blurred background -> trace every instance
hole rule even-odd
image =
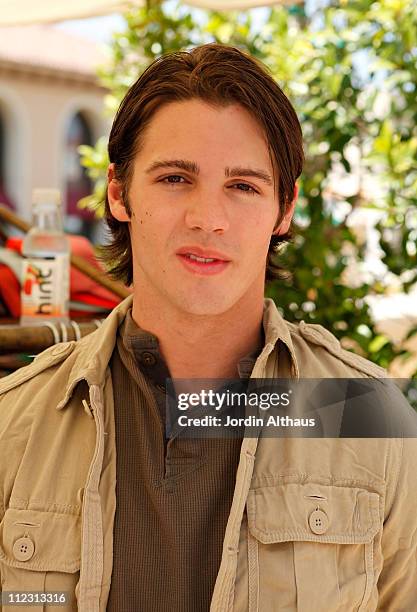
[[[292,276],[269,284],[267,290],[288,320],[322,324],[334,333],[345,347],[387,368],[394,377],[417,377],[417,0],[308,0],[304,2],[198,1],[192,6],[171,1],[144,5],[107,0],[89,0],[66,2],[16,0],[13,4],[0,0],[0,201],[29,222],[32,187],[47,186],[60,188],[64,197],[65,231],[87,237],[95,246],[108,240],[102,220],[107,159],[106,142],[112,119],[125,92],[152,60],[164,53],[212,41],[235,45],[262,59],[294,104],[303,128],[306,158],[294,224],[294,239],[276,257]]]

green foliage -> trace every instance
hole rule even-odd
[[[417,0],[336,0],[306,16],[303,6],[270,8],[262,21],[254,10],[243,13],[206,12],[168,5],[152,6],[126,13],[126,31],[115,35],[111,50],[112,60],[99,74],[109,93],[106,102],[109,114],[114,114],[125,92],[152,60],[164,53],[212,41],[232,44],[246,50],[266,63],[297,109],[305,139],[306,164],[300,183],[300,193],[295,216],[295,241],[276,257],[292,271],[292,279],[272,282],[267,289],[289,320],[319,323],[332,330],[345,346],[386,367],[399,352],[386,337],[376,332],[368,307],[367,296],[383,294],[394,274],[403,291],[408,291],[417,281],[416,251],[417,229],[417,101]],[[364,267],[364,256],[367,246],[355,225],[355,214],[365,207],[377,215],[386,272],[375,274]],[[101,211],[107,161],[104,144],[101,140],[94,148],[82,147],[83,162],[96,184],[95,193],[83,203]],[[358,174],[358,168],[378,177],[379,191],[365,188],[361,178],[347,194],[332,193],[331,173]],[[352,168],[353,153],[357,158],[357,168]]]
[[[87,145],[81,145],[78,149],[82,165],[87,169],[89,176],[94,183],[94,189],[92,194],[81,199],[78,203],[79,208],[88,208],[95,211],[97,217],[103,217],[104,213],[104,208],[103,204],[105,197],[105,193],[107,186],[106,170],[108,165],[107,138],[101,137],[94,147]]]

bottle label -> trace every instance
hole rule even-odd
[[[27,257],[23,259],[23,279],[21,295],[21,311],[22,317],[32,317],[38,319],[45,319],[68,316],[69,286],[69,274],[70,266],[68,254],[58,254],[48,258]]]

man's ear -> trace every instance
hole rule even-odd
[[[123,193],[121,184],[115,177],[115,167],[114,163],[111,163],[108,168],[107,173],[108,185],[107,192],[110,209],[114,218],[122,222],[129,222],[131,220],[126,210],[125,204],[123,200]]]
[[[294,191],[294,197],[278,227],[273,231],[273,235],[282,235],[286,233],[289,229],[294,212],[298,196],[299,188],[297,184],[295,184]]]

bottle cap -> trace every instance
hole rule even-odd
[[[32,193],[32,202],[34,206],[43,205],[48,205],[61,206],[61,194],[58,189],[50,188],[35,188]]]

